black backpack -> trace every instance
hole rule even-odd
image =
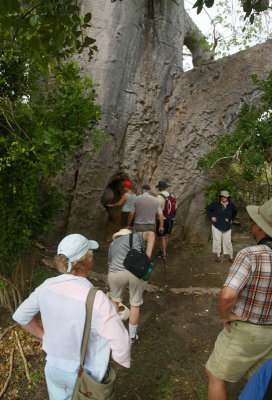
[[[133,241],[133,235],[131,232],[129,239],[130,249],[125,258],[123,263],[124,267],[138,278],[141,279],[146,273],[150,265],[150,260],[146,254],[142,251],[140,252],[135,249],[132,249]]]

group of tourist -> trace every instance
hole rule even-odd
[[[257,242],[256,246],[247,247],[238,252],[232,265],[219,298],[219,306],[220,318],[224,327],[218,336],[212,353],[206,364],[206,370],[209,382],[208,387],[208,400],[227,400],[226,382],[236,382],[244,376],[252,377],[238,399],[243,400],[271,400],[272,384],[272,284],[272,199],[260,206],[247,206],[247,212],[251,220],[251,231]],[[218,228],[229,228],[236,215],[236,207],[229,202],[226,206],[226,201],[229,197],[225,191],[220,195],[221,201],[208,206],[206,211],[214,224],[219,223]],[[230,231],[226,238],[224,229],[221,235],[225,249],[231,260],[233,254],[230,240]],[[214,251],[220,258],[220,250],[218,246],[219,233],[215,231],[213,238],[215,242]]]
[[[226,382],[235,382],[245,375],[249,377],[257,370],[240,396],[240,400],[267,400],[272,391],[271,373],[272,369],[272,273],[272,199],[261,206],[248,206],[247,211],[252,222],[252,233],[258,244],[239,251],[233,262],[233,252],[231,241],[231,224],[235,219],[237,211],[227,191],[221,191],[218,201],[207,206],[207,213],[212,222],[213,238],[213,250],[216,254],[216,261],[221,261],[221,241],[223,245],[223,253],[228,254],[232,265],[219,299],[220,317],[224,327],[218,336],[214,349],[206,365],[208,381],[208,400],[227,400]],[[131,183],[127,181],[124,185],[125,193],[118,202],[110,206],[130,204],[122,208],[121,229],[113,235],[108,255],[109,272],[108,277],[110,291],[108,296],[99,289],[95,295],[90,332],[84,368],[97,382],[103,382],[111,359],[129,369],[131,347],[138,339],[137,330],[143,295],[147,282],[136,277],[124,267],[124,260],[130,249],[130,237],[133,229],[133,238],[132,247],[140,252],[144,249],[147,256],[151,258],[155,240],[155,231],[160,238],[161,248],[157,256],[165,259],[168,237],[173,225],[173,216],[176,211],[176,203],[174,197],[167,190],[168,185],[161,180],[156,187],[160,192],[157,198],[151,195],[150,185],[142,185],[141,195],[137,196],[133,193]],[[93,259],[93,250],[98,248],[98,243],[79,234],[72,234],[65,237],[58,246],[56,260],[57,268],[61,275],[48,279],[33,292],[19,307],[12,317],[26,330],[41,340],[46,356],[45,374],[50,400],[70,400],[80,366],[80,349],[86,314],[86,300],[92,284],[87,278]],[[118,314],[126,286],[128,287],[130,308],[128,332]],[[41,326],[35,316],[40,311],[42,324]]]
[[[176,200],[172,194],[166,189],[170,186],[164,181],[159,181],[155,188],[160,192],[155,198],[151,193],[151,187],[145,183],[141,188],[141,193],[138,197],[132,190],[132,183],[128,181],[123,183],[124,192],[119,201],[107,205],[107,207],[114,207],[122,205],[121,216],[121,227],[126,228],[135,232],[143,232],[150,231],[155,232],[160,239],[161,248],[156,257],[166,259],[167,255],[167,250],[168,238],[171,233],[173,226],[174,218],[176,214],[177,207]]]

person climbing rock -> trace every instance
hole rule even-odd
[[[131,210],[132,202],[136,199],[136,195],[131,188],[132,188],[132,183],[126,180],[123,184],[124,193],[118,202],[111,204],[107,204],[107,207],[114,207],[121,206],[122,204],[121,217],[121,227],[123,228],[127,226],[128,224],[128,217]]]

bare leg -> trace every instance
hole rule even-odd
[[[208,400],[227,400],[226,382],[223,380],[216,377],[212,374],[206,369],[206,374],[207,372],[209,382],[208,385]]]
[[[130,308],[129,323],[129,335],[131,339],[132,343],[137,341],[138,337],[137,332],[138,323],[139,319],[140,310],[139,306],[132,306],[131,304]]]
[[[167,253],[166,251],[168,242],[168,235],[164,235],[166,236],[161,237],[161,244],[163,256],[165,257]]]
[[[140,312],[140,307],[138,306],[132,306],[131,304],[130,308],[129,323],[132,325],[138,325]]]

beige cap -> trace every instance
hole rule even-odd
[[[272,237],[272,199],[270,199],[261,206],[256,206],[250,205],[246,207],[248,213],[250,217],[265,233],[271,237]]]
[[[113,234],[112,239],[112,240],[116,240],[115,239],[121,236],[127,235],[131,233],[133,233],[128,229],[124,228]]]
[[[222,196],[227,198],[231,196],[230,195],[228,191],[225,190],[221,191],[220,196],[221,197]]]

